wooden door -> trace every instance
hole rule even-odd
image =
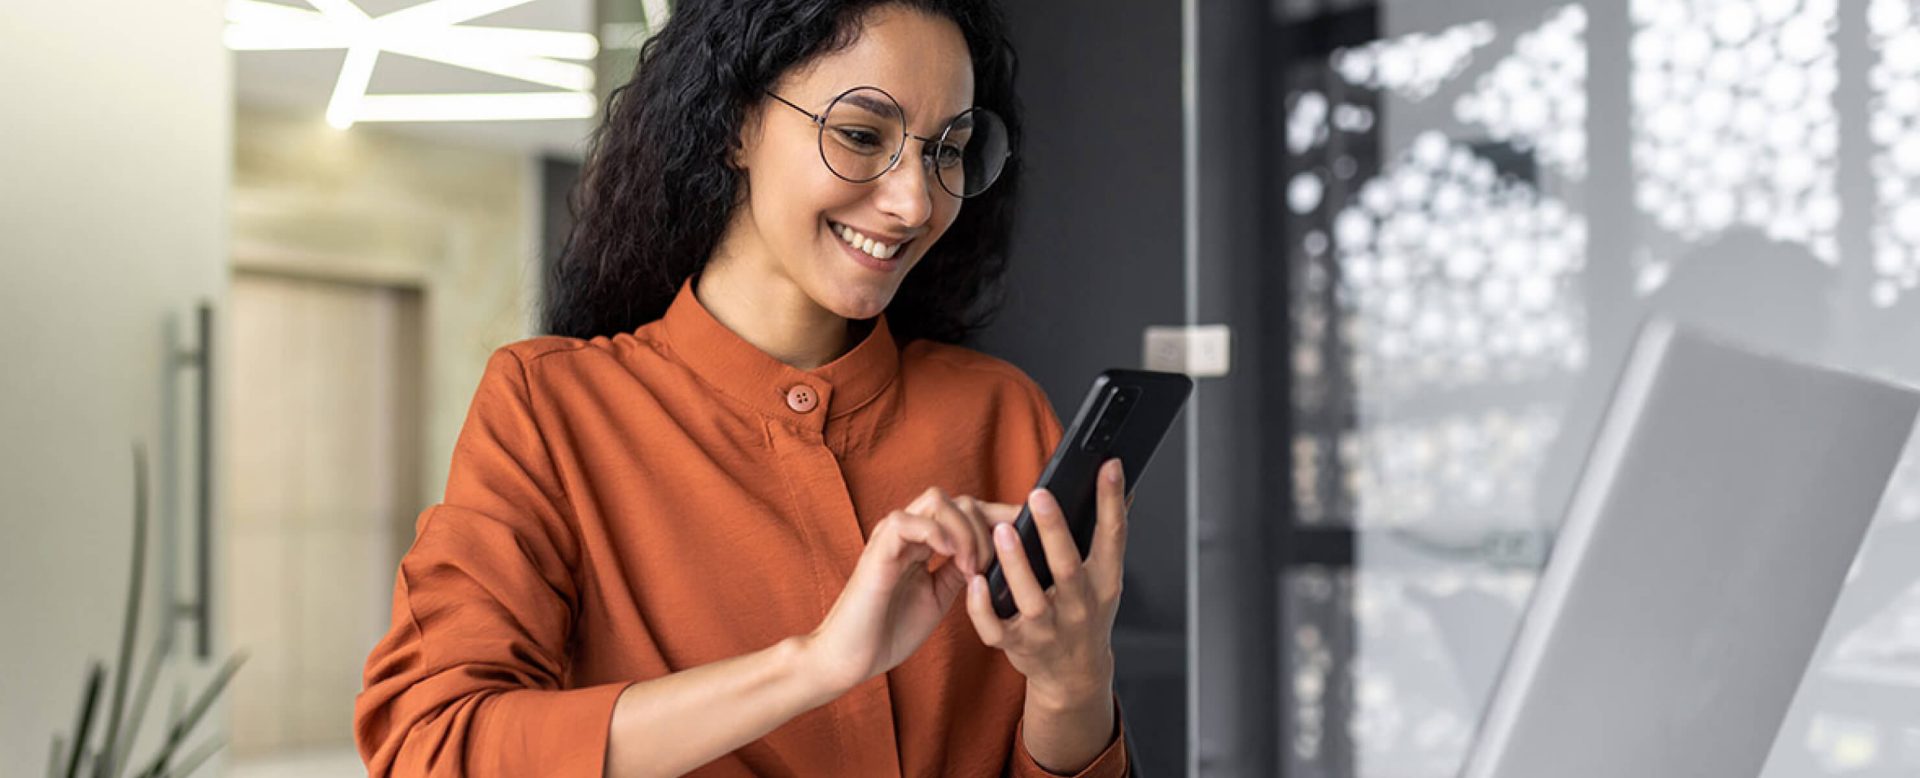
[[[365,656],[389,624],[394,569],[421,502],[416,494],[420,418],[419,293],[390,287],[241,273],[234,278],[232,308],[234,385],[227,445],[231,473],[226,494],[231,523],[222,545],[230,644],[251,654],[233,689],[232,748],[237,760],[351,747],[351,710]]]

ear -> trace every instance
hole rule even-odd
[[[760,102],[747,107],[743,112],[741,126],[728,151],[727,162],[728,166],[737,171],[745,171],[751,150],[758,147],[763,123],[764,107]]]

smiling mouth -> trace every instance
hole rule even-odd
[[[827,223],[832,231],[843,243],[876,259],[891,260],[906,246],[912,243],[912,239],[896,244],[889,244],[878,241],[850,227],[829,220]]]

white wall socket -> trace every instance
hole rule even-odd
[[[1195,378],[1227,376],[1230,366],[1230,326],[1222,324],[1184,326],[1150,326],[1145,328],[1143,340],[1143,364],[1147,370],[1182,373]]]

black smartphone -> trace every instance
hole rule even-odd
[[[1128,496],[1190,395],[1193,380],[1182,374],[1113,368],[1098,374],[1035,487],[1048,489],[1060,504],[1082,559],[1086,558],[1097,523],[1097,479],[1099,467],[1109,458],[1121,458]],[[1043,544],[1028,507],[1024,506],[1014,525],[1028,559],[1042,588],[1051,588],[1052,579]],[[997,559],[989,567],[986,574],[994,609],[1002,619],[1012,617],[1018,610]]]

